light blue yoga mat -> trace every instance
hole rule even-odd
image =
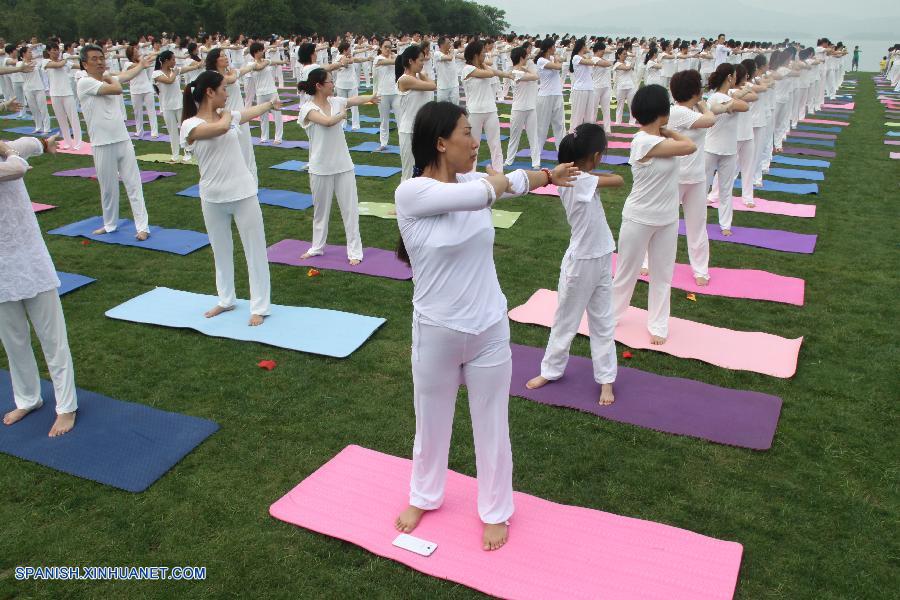
[[[40,134],[34,133],[34,127],[28,126],[19,126],[21,127],[16,127],[4,129],[5,132],[14,133],[35,137],[49,137],[53,135],[59,135],[60,131],[58,128],[54,128],[48,133],[44,133]]]
[[[785,183],[764,179],[762,187],[754,188],[757,190],[795,194],[818,194],[818,184]],[[734,187],[737,191],[741,186],[741,179],[735,179]]]
[[[798,158],[781,155],[776,155],[772,157],[771,163],[795,166],[801,166],[817,168],[830,168],[830,162],[822,160],[808,159]]]
[[[805,138],[799,138],[787,136],[785,139],[786,142],[797,144],[803,144],[819,146],[831,147],[835,146],[835,140],[824,140]]]
[[[354,165],[355,175],[360,176],[386,178],[400,173],[402,168],[396,167],[389,167],[370,165],[358,165]]]
[[[825,178],[824,174],[818,171],[798,169],[774,168],[770,168],[768,174],[768,175],[777,177],[793,179],[800,179],[812,181],[823,181]]]
[[[257,194],[258,199],[261,204],[276,206],[297,210],[304,210],[312,206],[313,202],[311,194],[302,193],[288,190],[284,190],[263,188],[259,188]],[[195,198],[199,198],[199,184],[190,187],[175,193],[176,195]]]
[[[839,127],[822,126],[806,125],[801,124],[795,127],[796,130],[805,131],[815,132],[830,133],[841,133],[843,128]]]
[[[56,271],[61,284],[58,289],[59,296],[62,296],[77,289],[96,281],[96,279],[82,275]]]
[[[361,152],[376,152],[380,147],[380,143],[376,142],[365,142],[349,148],[350,151]],[[385,149],[379,152],[386,154],[400,154],[400,150],[399,146],[389,145]]]
[[[888,136],[895,137],[900,137],[900,132],[896,131],[889,131],[885,134]]]
[[[380,125],[381,119],[378,117],[373,117],[365,115],[360,115],[360,122],[375,123],[379,123]],[[397,121],[395,118],[391,117],[389,122],[393,123]]]
[[[55,394],[51,381],[41,380],[43,406],[14,425],[0,427],[0,451],[7,454],[79,477],[135,493],[143,492],[220,427],[210,420],[159,410],[145,405],[116,400],[81,388],[76,389],[78,408],[75,428],[60,437],[51,438],[47,435],[55,418]],[[14,408],[9,371],[0,370],[0,410],[4,413]]]
[[[356,351],[387,319],[325,309],[271,305],[271,313],[260,326],[251,327],[247,324],[250,317],[249,301],[237,300],[236,309],[211,318],[205,318],[203,314],[218,303],[218,297],[159,287],[109,310],[104,314],[111,318],[170,327],[193,329],[206,335],[245,341],[252,341],[288,349],[336,357],[345,357]]]
[[[308,163],[303,161],[297,160],[284,161],[286,162],[276,164],[271,166],[272,169],[294,171],[301,172],[306,170]]]
[[[347,133],[358,134],[380,134],[380,127],[362,127],[356,130],[352,130],[349,126],[345,126],[343,130]]]
[[[204,233],[188,230],[168,229],[157,226],[150,225],[150,237],[144,241],[139,241],[135,239],[136,230],[133,221],[120,218],[116,232],[101,234],[92,234],[93,231],[103,226],[103,218],[98,216],[86,219],[49,231],[49,234],[77,237],[81,236],[98,242],[143,248],[185,255],[209,245],[208,236]]]

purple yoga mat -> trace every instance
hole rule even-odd
[[[620,366],[614,386],[615,402],[608,406],[599,406],[600,385],[594,382],[591,359],[571,355],[563,378],[535,390],[528,390],[524,384],[539,372],[544,349],[511,344],[513,365],[510,394],[544,404],[566,407],[591,413],[609,420],[630,424],[662,432],[695,437],[723,444],[760,450],[771,448],[783,401],[778,397],[756,392],[728,389],[687,379],[668,377]]]
[[[324,254],[303,260],[299,257],[311,247],[311,242],[287,239],[268,247],[268,261],[295,266],[318,268],[350,272],[401,280],[407,280],[412,278],[411,268],[397,258],[394,252],[376,248],[364,248],[364,259],[359,265],[353,266],[348,263],[346,247],[342,246],[326,245],[324,249]]]
[[[810,138],[815,139],[836,140],[838,135],[834,134],[813,133],[805,131],[791,131],[788,135],[792,137]]]
[[[813,254],[818,235],[812,234],[803,234],[781,230],[744,227],[731,227],[732,236],[724,236],[717,224],[707,224],[708,238],[712,240],[753,246],[780,251],[807,254]],[[679,220],[679,235],[685,235],[685,227],[684,220]]]
[[[96,180],[96,170],[93,166],[63,171],[53,173],[54,176],[91,178]],[[175,172],[154,171],[140,171],[141,182],[144,184],[149,183],[164,177],[176,176]]]
[[[821,157],[834,158],[836,155],[835,151],[819,150],[800,147],[784,146],[782,152],[785,154],[792,154],[816,156]]]

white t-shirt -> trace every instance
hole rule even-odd
[[[531,72],[516,69],[512,69],[514,83],[513,90],[513,99],[511,111],[524,111],[536,109],[536,100],[538,88],[538,81],[521,81],[522,78]]]
[[[679,183],[698,183],[706,181],[704,149],[707,128],[692,129],[693,124],[703,115],[699,112],[677,104],[671,107],[667,128],[684,135],[694,142],[698,150],[690,155],[677,157],[679,168]]]
[[[560,77],[560,73],[556,70],[544,67],[552,62],[547,59],[542,57],[538,59],[536,64],[539,78],[539,83],[538,96],[562,96],[562,81]]]
[[[315,69],[322,68],[320,64],[312,63],[308,65],[303,65],[300,70],[300,75],[298,81],[306,81],[310,73]]]
[[[713,57],[714,55],[714,69],[724,62],[726,62],[731,52],[729,48],[723,44],[718,44],[714,46]]]
[[[312,110],[324,113],[310,98],[300,109],[298,121],[307,133],[310,143],[308,173],[316,175],[333,175],[353,170],[354,166],[347,145],[343,130],[345,119],[330,127],[320,125],[308,120],[307,116]],[[330,107],[330,116],[340,113],[344,114],[347,107],[347,98],[332,96],[328,98]]]
[[[634,88],[635,84],[633,75],[633,71],[619,70],[615,72],[617,73],[616,83],[617,90],[625,90]],[[627,62],[616,62],[614,66],[621,65],[624,67],[631,66],[631,63]]]
[[[662,226],[678,221],[679,192],[678,185],[678,164],[674,157],[666,158],[655,157],[640,163],[644,156],[666,138],[638,131],[631,142],[630,161],[633,178],[632,189],[625,201],[622,215],[623,219],[650,226]]]
[[[571,230],[570,243],[566,253],[576,259],[589,259],[602,257],[614,251],[615,244],[600,200],[597,177],[588,173],[581,173],[572,183],[572,187],[559,188],[560,196]]]
[[[39,91],[43,91],[44,87],[41,72],[43,69],[44,59],[37,59],[33,61],[36,67],[31,71],[26,73],[21,73],[23,77],[23,92]],[[24,61],[19,61],[15,66],[24,66]]]
[[[447,89],[451,89],[458,85],[458,73],[453,60],[440,60],[451,55],[449,54],[444,54],[439,51],[433,53],[436,70],[437,86],[439,90]]]
[[[105,83],[86,75],[77,82],[77,94],[86,122],[91,144],[95,146],[106,145],[126,141],[130,139],[124,123],[125,119],[122,102],[120,95],[99,95],[99,90]]]
[[[375,78],[377,81],[377,93],[381,96],[396,95],[399,91],[396,84],[395,73],[395,67],[393,63],[389,65],[375,65]],[[384,58],[381,57],[375,60],[380,60]]]
[[[469,74],[473,72],[477,67],[467,64],[462,70],[463,85],[466,99],[466,109],[470,114],[483,113],[491,113],[497,111],[495,95],[490,78],[469,77]]]
[[[753,131],[753,118],[751,110],[758,102],[748,102],[751,109],[745,112],[735,113],[737,123],[736,128],[736,140],[741,141],[751,140],[754,138]]]
[[[359,86],[359,79],[354,62],[344,67],[332,71],[335,87],[345,89],[353,89]]]
[[[257,71],[254,71],[256,82],[256,94],[261,95],[276,94],[277,91],[274,68],[280,68],[280,66],[274,66],[268,65]]]
[[[676,71],[676,58],[663,58],[663,55],[660,55],[661,73],[663,77],[671,77]]]
[[[398,129],[398,133],[405,133],[412,134],[415,118],[422,106],[434,99],[434,92],[430,91],[416,90],[411,90],[404,92],[399,92]]]
[[[602,89],[611,87],[610,72],[611,67],[594,67],[592,75],[594,89]]]
[[[659,85],[663,85],[663,76],[660,62],[655,59],[650,59],[645,65],[645,82],[648,86],[654,84]]]
[[[227,96],[225,108],[230,111],[241,111],[244,107],[244,101],[240,85],[240,77],[233,83],[226,85],[226,90]]]
[[[130,94],[140,94],[151,93],[153,90],[150,75],[153,72],[149,69],[142,69],[139,74],[129,81]],[[125,63],[125,69],[127,70],[136,64],[129,61]]]
[[[153,72],[152,77],[159,91],[159,96],[160,110],[181,110],[183,101],[180,87],[178,81],[178,76],[181,70],[176,67],[172,71],[175,75],[173,83],[165,83],[157,78],[167,76],[162,70],[157,70]]]
[[[241,112],[233,110],[231,123],[228,132],[215,138],[196,140],[193,144],[188,144],[188,137],[192,129],[207,122],[196,116],[186,120],[181,124],[180,133],[181,145],[195,156],[199,166],[200,176],[199,188],[201,200],[213,203],[233,202],[257,195],[257,183],[249,169],[242,153],[239,140]]]
[[[709,129],[706,139],[705,150],[711,153],[724,156],[737,154],[737,124],[736,113],[722,113],[717,116],[715,125]],[[716,91],[709,98],[709,105],[726,103],[732,100],[731,96]]]
[[[71,69],[67,61],[64,67],[45,69],[48,79],[50,97],[72,96],[73,92],[71,84],[70,73]]]
[[[572,64],[574,68],[572,88],[573,91],[593,91],[594,86],[592,77],[593,65],[592,59],[588,57],[584,57],[577,55],[572,58]]]

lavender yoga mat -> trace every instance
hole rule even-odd
[[[792,137],[805,138],[818,139],[829,140],[833,140],[837,139],[837,135],[832,133],[817,133],[800,130],[798,131],[790,131],[788,135]]]
[[[731,227],[732,236],[725,237],[717,224],[707,224],[708,235],[710,240],[754,246],[779,251],[807,254],[813,254],[817,238],[816,234],[803,234],[779,230],[744,227]],[[679,220],[679,235],[685,235],[685,225],[683,220]]]
[[[310,242],[287,239],[272,245],[268,249],[268,258],[269,262],[295,266],[319,268],[355,273],[401,280],[407,280],[412,278],[411,268],[397,258],[394,252],[376,248],[364,248],[364,260],[359,265],[353,266],[348,263],[346,248],[342,246],[326,245],[324,249],[325,254],[305,259],[300,258],[311,246]]]
[[[812,148],[788,146],[784,146],[782,152],[784,154],[791,154],[815,156],[827,158],[834,158],[837,154],[833,151],[812,149]]]
[[[96,179],[96,169],[93,167],[86,167],[84,168],[72,169],[53,173],[54,176],[69,177],[78,177]],[[165,177],[175,176],[176,172],[165,172],[148,170],[150,171],[140,171],[140,177],[143,184],[149,183]]]
[[[614,386],[615,402],[608,406],[599,406],[600,385],[594,382],[591,359],[579,356],[570,356],[564,377],[535,390],[526,389],[525,383],[539,372],[544,349],[511,344],[513,365],[510,395],[524,398],[543,404],[566,407],[590,413],[612,421],[630,424],[666,433],[696,437],[718,443],[764,451],[771,447],[783,403],[779,397],[750,391],[733,390],[682,378],[668,377],[620,366]]]

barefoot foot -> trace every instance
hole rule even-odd
[[[92,232],[93,235],[99,235],[106,234],[107,232],[104,227],[102,227],[97,229]]]
[[[643,266],[640,270],[640,275],[643,276],[649,276],[650,273],[648,268],[643,268]]]
[[[253,314],[255,315],[251,315],[248,325],[252,327],[258,326],[262,324],[264,320],[264,315],[259,315]]]
[[[721,232],[723,236],[728,237],[732,235],[732,233],[730,229],[722,229]]]
[[[349,259],[349,263],[351,266],[355,266],[360,264],[362,261],[359,259]]]
[[[58,414],[56,419],[48,435],[50,437],[58,437],[72,430],[75,424],[75,418],[76,412],[74,411],[68,413]]]
[[[139,241],[146,241],[149,237],[149,232],[145,231],[141,231],[136,234],[135,238]]]
[[[3,418],[3,423],[6,425],[11,425],[19,421],[33,411],[40,407],[42,405],[38,405],[33,408],[29,409],[15,409],[5,414]]]
[[[314,254],[310,252],[305,252],[300,258],[301,260],[308,259],[314,256],[317,256],[317,254]]]
[[[398,516],[395,522],[395,528],[402,533],[410,533],[416,528],[419,522],[426,511],[423,509],[410,505]]]
[[[235,309],[234,305],[228,307],[224,307],[217,305],[213,308],[203,314],[207,318],[211,318],[223,313],[231,311]]]
[[[651,344],[654,345],[663,345],[666,341],[667,338],[659,336],[653,335],[651,335]]]
[[[483,541],[483,549],[489,551],[496,550],[503,546],[508,541],[508,533],[509,527],[505,522],[498,524],[484,524]]]
[[[695,282],[697,286],[703,287],[708,285],[709,283],[709,277],[695,276]]]
[[[537,389],[545,385],[551,381],[540,375],[529,380],[526,384],[526,389]]]
[[[615,400],[613,392],[613,383],[607,384],[601,384],[601,392],[599,400],[599,405],[603,406],[607,406],[612,404]]]

